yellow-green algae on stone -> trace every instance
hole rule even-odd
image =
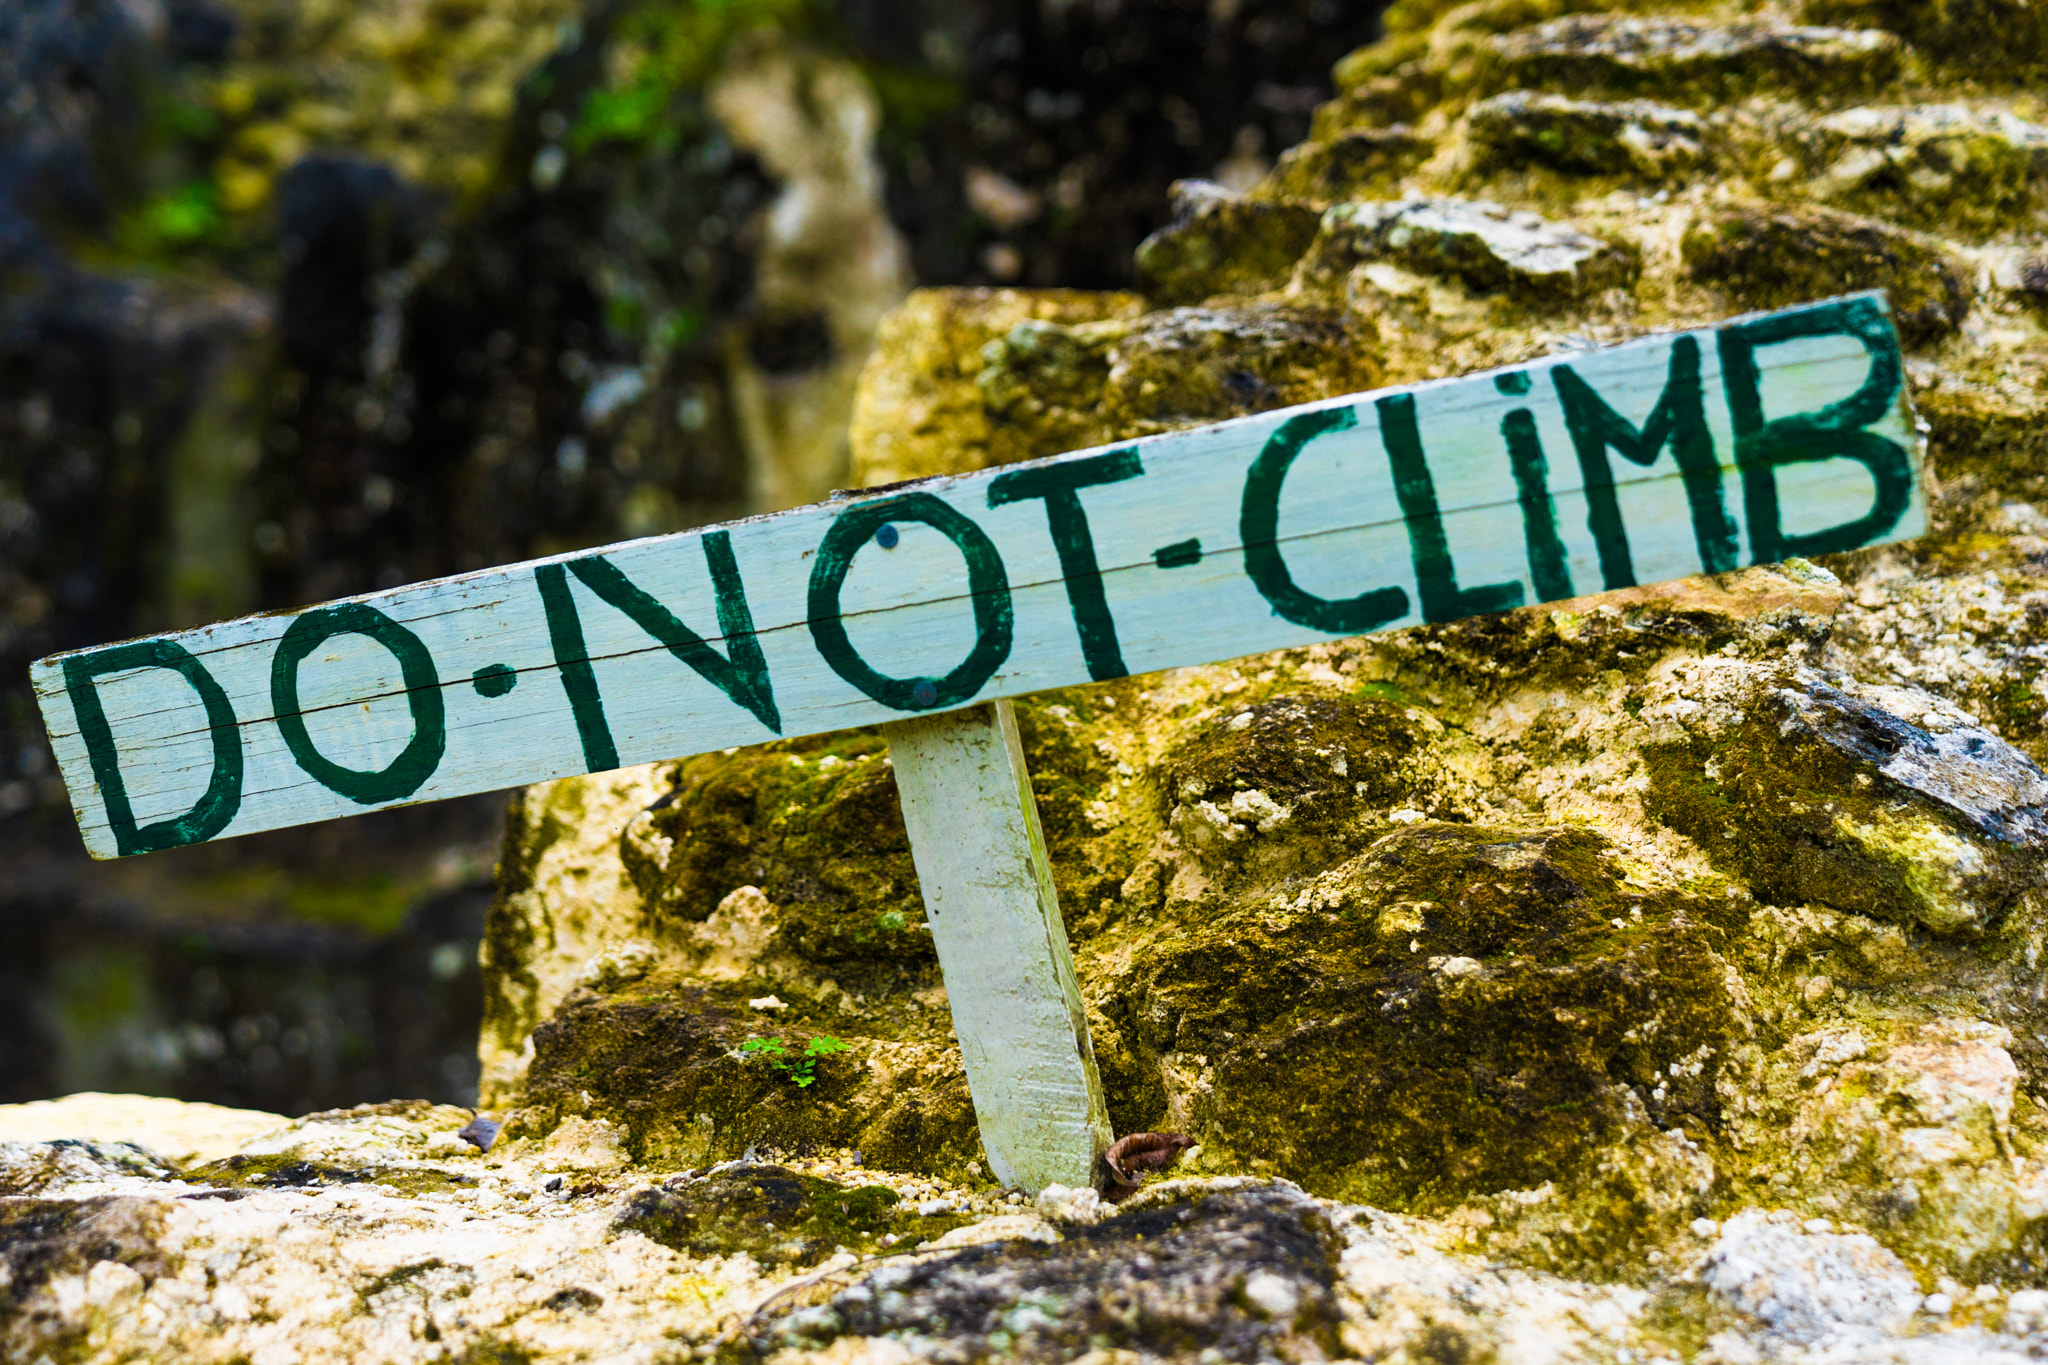
[[[1654,1282],[1705,1221],[1772,1207],[1890,1247],[1929,1291],[1945,1275],[2015,1286],[2048,1284],[2041,840],[2048,533],[2039,468],[2048,340],[2028,269],[2044,243],[2034,61],[1995,36],[1997,6],[1493,3],[1395,5],[1385,41],[1347,60],[1313,136],[1243,201],[1194,185],[1139,260],[1150,296],[922,291],[883,326],[853,423],[861,483],[978,468],[1383,384],[1449,375],[1861,287],[1890,289],[1905,333],[1914,403],[1929,425],[1933,529],[1923,541],[1048,694],[1018,707],[1113,1122],[1195,1135],[1194,1172],[1283,1176],[1319,1193],[1420,1215],[1494,1261]],[[509,1110],[514,1144],[603,1123],[637,1160],[686,1166],[763,1147],[856,1146],[870,1161],[965,1176],[979,1151],[880,738],[851,732],[532,788],[515,805],[487,948],[486,1103]],[[764,1035],[846,1039],[804,1090],[737,1048]],[[1840,165],[1867,146],[1901,149],[1883,169]]]

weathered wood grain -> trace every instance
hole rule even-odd
[[[1011,703],[1003,701],[893,723],[885,731],[918,876],[991,1172],[1005,1185],[1037,1191],[1054,1182],[1078,1188],[1094,1181],[1094,1162],[1113,1138]]]
[[[866,493],[786,513],[394,589],[295,614],[250,617],[146,642],[40,660],[34,680],[88,849],[101,858],[768,739],[893,720],[1078,682],[1257,653],[1305,642],[1917,535],[1924,526],[1918,447],[1883,298],[1864,295],[1597,351],[1554,356],[1505,371],[1330,401],[1023,465]]]

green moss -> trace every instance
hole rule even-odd
[[[1745,881],[1760,898],[1786,905],[1808,902],[1943,933],[1976,933],[1994,925],[2024,879],[2008,851],[1952,811],[1885,777],[1878,765],[1823,739],[1804,723],[1795,722],[1782,698],[1765,698],[1739,728],[1715,743],[1649,744],[1641,753],[1649,781],[1643,801],[1647,813],[1696,841],[1718,868]]]
[[[704,920],[735,888],[758,885],[780,908],[781,942],[817,963],[880,960],[906,964],[932,961],[928,936],[911,928],[923,924],[922,906],[885,745],[872,731],[851,731],[817,739],[760,746],[730,757],[714,754],[683,761],[673,770],[673,790],[620,843],[625,870],[648,903],[655,924]]]
[[[1318,207],[1304,203],[1219,198],[1194,208],[1177,222],[1153,234],[1139,247],[1135,258],[1140,286],[1150,297],[1165,305],[1196,303],[1213,296],[1256,294],[1281,287],[1315,236],[1321,216]]]
[[[1865,289],[1886,289],[1903,339],[1916,344],[1938,339],[1958,326],[1970,308],[1972,289],[1969,271],[1933,244],[1879,220],[1816,208],[1740,208],[1709,214],[1688,231],[1680,244],[1683,258],[1694,280],[1728,290],[1741,307],[1771,309]]]
[[[1436,144],[1404,127],[1390,128],[1353,128],[1337,134],[1326,141],[1311,141],[1290,149],[1281,156],[1272,175],[1252,193],[1260,199],[1289,199],[1325,204],[1392,195],[1404,178],[1432,156]]]
[[[377,1296],[395,1288],[403,1288],[412,1284],[434,1271],[445,1268],[445,1263],[438,1258],[431,1258],[423,1261],[402,1265],[374,1277],[358,1289],[358,1297],[366,1306]]]
[[[294,1188],[357,1184],[389,1185],[408,1198],[476,1186],[477,1177],[430,1167],[398,1166],[381,1163],[354,1168],[282,1154],[261,1156],[238,1154],[196,1167],[186,1173],[187,1179],[222,1188]]]
[[[1264,832],[1285,823],[1290,841],[1339,849],[1365,808],[1386,805],[1409,790],[1410,775],[1407,760],[1417,747],[1421,728],[1397,702],[1291,694],[1229,710],[1175,748],[1164,766],[1159,794],[1162,816],[1179,806],[1185,813],[1202,805],[1235,815],[1240,799],[1254,802],[1243,814]],[[1241,852],[1250,853],[1257,841],[1240,838]],[[1284,816],[1274,816],[1266,803],[1287,808]]]
[[[1800,14],[1807,22],[1878,28],[1903,35],[1918,51],[1945,63],[1963,67],[1972,79],[1987,76],[2014,78],[2038,72],[2048,60],[2048,17],[2026,0],[1806,0]]]
[[[1594,1155],[1632,1123],[1620,1092],[1629,1088],[1657,1128],[1684,1126],[1707,1138],[1722,1125],[1715,1080],[1735,1017],[1722,956],[1742,912],[1667,892],[1641,893],[1623,884],[1605,838],[1585,830],[1520,831],[1422,824],[1383,837],[1366,853],[1302,894],[1235,908],[1221,904],[1157,951],[1120,986],[1122,1019],[1135,1048],[1153,1057],[1201,1055],[1213,1066],[1213,1085],[1196,1104],[1197,1136],[1260,1170],[1266,1162],[1318,1192],[1402,1209],[1443,1209],[1492,1191],[1581,1182],[1583,1207],[1615,1207],[1621,1196],[1599,1190]],[[1561,1259],[1600,1258],[1621,1242],[1589,1227]],[[1649,1214],[1620,1200],[1619,1222],[1643,1222]]]
[[[504,1339],[495,1334],[486,1332],[470,1340],[459,1353],[445,1357],[450,1365],[531,1365],[541,1357],[537,1352],[517,1342]]]
[[[759,1015],[746,1007],[747,990],[736,987],[722,993],[699,988],[626,999],[578,993],[536,1030],[519,1131],[545,1134],[564,1116],[592,1112],[622,1125],[629,1151],[639,1160],[683,1164],[736,1158],[750,1148],[854,1147],[887,1169],[960,1172],[980,1153],[964,1079],[945,1065],[912,1073],[916,1083],[882,1088],[874,1085],[867,1061],[893,1058],[891,1031],[922,1034],[917,1012],[873,1010],[858,1020],[862,1035],[839,1021],[830,1026],[847,1038],[849,1050],[817,1068],[815,1083],[800,1090],[778,1071],[739,1051],[742,1043],[759,1032]],[[824,1032],[801,1017],[777,1020],[787,1033]]]
[[[881,1186],[851,1188],[772,1165],[752,1165],[699,1178],[682,1180],[640,1191],[630,1199],[613,1224],[614,1232],[637,1232],[667,1247],[694,1256],[749,1254],[762,1264],[800,1266],[816,1263],[844,1248],[868,1255],[883,1248],[882,1237],[894,1233],[893,1244],[922,1241],[969,1220],[959,1215],[920,1216],[900,1206],[896,1192]]]
[[[982,351],[983,366],[974,381],[989,415],[1021,458],[1184,427],[1370,388],[1379,378],[1368,323],[1338,310],[1274,301],[1170,309],[1133,324],[1111,323],[1066,327],[1050,323],[1021,324]]]
[[[1742,1317],[1727,1301],[1697,1282],[1665,1287],[1655,1294],[1640,1319],[1640,1330],[1647,1340],[1667,1348],[1682,1360],[1692,1360],[1706,1349],[1709,1338],[1720,1332],[1740,1327]]]

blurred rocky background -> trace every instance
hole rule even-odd
[[[93,1088],[167,1094],[291,1113],[395,1095],[472,1100],[479,998],[476,954],[505,801],[486,797],[103,866],[82,855],[25,678],[28,661],[47,653],[811,500],[846,481],[853,385],[882,315],[917,284],[1128,287],[1136,245],[1169,219],[1168,185],[1189,176],[1247,188],[1306,133],[1338,59],[1376,34],[1379,5],[1341,0],[0,0],[0,1101]]]

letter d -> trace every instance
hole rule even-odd
[[[159,639],[141,641],[64,658],[62,674],[120,857],[205,841],[220,833],[238,812],[245,767],[238,724],[227,695],[195,656],[173,641]],[[126,791],[114,737],[98,695],[96,679],[107,673],[150,667],[174,669],[194,688],[204,704],[213,751],[213,771],[206,791],[186,814],[138,827]]]

